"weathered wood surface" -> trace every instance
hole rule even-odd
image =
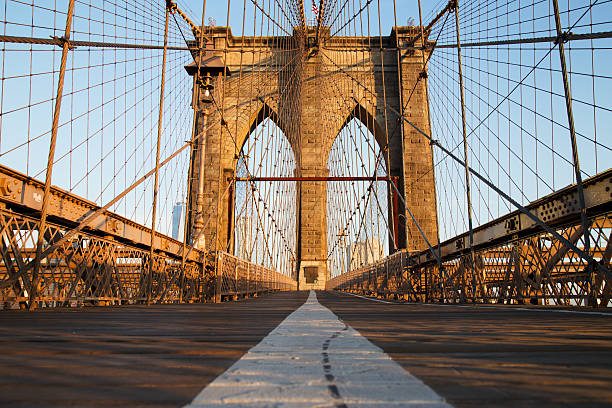
[[[190,402],[203,387],[224,371],[250,348],[255,345],[287,316],[304,302],[308,293],[286,292],[241,301],[215,304],[129,306],[27,311],[2,311],[0,317],[0,407],[178,407]]]
[[[565,313],[492,306],[440,306],[387,304],[336,293],[323,292],[317,294],[321,304],[329,308],[340,318],[385,351],[396,361],[457,407],[612,407],[612,315]]]
[[[132,306],[27,311],[7,311],[0,313],[0,406],[17,407],[180,407],[188,403],[208,384],[237,360],[306,300],[307,292],[283,292],[258,298],[220,304]],[[493,306],[441,306],[380,303],[334,292],[316,292],[320,303],[385,351],[401,365],[427,384],[456,407],[599,407],[612,406],[612,315],[556,312]]]

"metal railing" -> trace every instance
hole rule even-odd
[[[164,303],[190,303],[229,300],[277,291],[296,290],[297,284],[294,280],[271,269],[245,261],[225,253],[211,254],[205,263],[190,261],[183,263],[180,257],[173,257],[162,251],[156,251],[153,256],[153,266],[149,267],[150,249],[123,243],[109,235],[102,236],[89,232],[80,233],[68,241],[54,249],[41,263],[39,279],[33,280],[31,263],[35,256],[35,244],[40,220],[0,207],[0,309],[26,308],[34,301],[38,307],[69,307]],[[68,228],[59,224],[47,222],[44,234],[46,243],[60,238]],[[32,290],[32,284],[37,284],[37,291]]]
[[[36,277],[34,273],[34,263],[41,228],[40,211],[44,185],[38,181],[0,165],[0,309],[43,307],[67,307],[134,304],[210,302],[273,291],[296,289],[296,283],[286,276],[261,266],[249,263],[227,254],[206,253],[159,233],[155,235],[155,249],[151,251],[151,229],[108,211],[101,211],[100,207],[74,194],[51,186],[48,194],[49,218],[42,228],[43,255]],[[83,218],[99,213],[89,225],[75,233],[74,228]]]
[[[415,302],[521,304],[573,306],[609,307],[612,293],[611,263],[612,251],[612,171],[607,171],[585,181],[587,228],[585,232],[576,198],[576,186],[570,186],[530,204],[526,209],[542,218],[557,233],[557,237],[515,212],[474,229],[474,260],[466,241],[466,233],[434,247],[440,263],[430,250],[412,254],[398,252],[378,262],[336,277],[327,283],[327,290],[337,290]],[[584,245],[586,236],[590,245]]]
[[[609,307],[612,290],[612,280],[598,272],[572,250],[545,232],[531,236],[514,240],[488,248],[475,251],[475,263],[470,262],[468,254],[455,256],[443,261],[441,265],[434,262],[414,264],[414,259],[405,252],[398,252],[378,262],[336,277],[327,283],[327,289],[414,302],[524,304],[544,305]],[[609,270],[612,247],[609,237],[603,244],[594,244],[588,254],[601,265],[605,265]],[[593,236],[609,235],[612,228],[612,213],[591,220],[589,233]],[[583,238],[582,226],[578,224],[556,230],[574,244]]]
[[[293,290],[297,290],[297,282],[289,277],[271,269],[247,261],[223,252],[216,253],[216,260],[217,276],[221,278],[217,282],[219,300],[228,299],[234,299],[256,295],[269,292]]]
[[[411,290],[406,286],[409,269],[409,264],[408,251],[402,250],[376,262],[337,276],[326,282],[326,290],[342,290],[377,296],[410,296],[416,294],[415,290]]]
[[[153,265],[149,268],[151,260],[150,249],[123,242],[110,235],[102,236],[90,231],[79,233],[57,247],[41,261],[38,279],[33,279],[31,264],[36,255],[36,242],[39,232],[40,218],[21,214],[6,208],[0,208],[0,308],[25,308],[33,302],[40,307],[64,307],[156,303],[174,303],[203,301],[212,296],[214,276],[205,274],[202,263],[190,261],[183,263],[180,257],[172,257],[162,251],[156,251],[152,258]],[[52,243],[62,237],[70,228],[55,222],[47,222],[43,233],[45,242]]]

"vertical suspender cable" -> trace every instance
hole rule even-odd
[[[29,308],[32,309],[36,308],[35,301],[38,294],[38,286],[40,279],[41,253],[44,239],[50,194],[49,195],[51,184],[57,136],[61,106],[67,57],[70,46],[69,41],[75,2],[74,0],[70,0],[67,13],[65,32],[63,40],[61,61],[58,79],[57,93],[52,123],[51,136],[48,159],[40,221],[39,226],[36,249],[36,258],[33,266],[32,283],[30,290],[30,297]]]
[[[395,29],[396,31],[395,39],[397,51],[396,50],[399,94],[399,106],[404,107],[403,83],[402,78],[404,74],[402,67],[402,57],[400,47],[398,31],[397,16],[396,0],[393,0],[394,16]],[[401,152],[401,171],[402,189],[404,196],[406,193],[405,166],[405,151],[404,142],[405,126],[403,121],[400,121],[399,126],[399,137]],[[399,208],[397,205],[398,200],[396,196],[394,196],[393,201],[393,231],[395,235],[395,241],[396,251],[400,249],[398,229],[399,229]],[[406,223],[404,223],[404,242],[403,247],[407,248]],[[387,170],[389,176],[391,174],[390,163]],[[405,221],[405,210],[402,210]],[[387,191],[391,192],[393,190],[389,187]],[[394,179],[393,183],[397,183],[397,179]]]
[[[153,270],[153,261],[155,244],[156,226],[156,217],[159,175],[160,159],[160,149],[162,129],[163,110],[165,85],[165,73],[167,54],[168,31],[170,11],[169,7],[166,7],[164,37],[164,45],[162,61],[162,68],[160,90],[160,97],[158,123],[156,147],[156,159],[154,183],[152,217],[151,238],[149,261],[149,271],[147,297],[147,305],[150,305],[152,298]]]
[[[590,249],[590,238],[589,225],[586,213],[586,209],[582,178],[580,167],[573,112],[572,105],[572,99],[568,76],[565,54],[564,41],[564,33],[561,26],[558,0],[553,0],[557,37],[556,41],[558,46],[561,66],[569,128],[572,150],[573,165],[574,169],[581,215],[581,222],[584,232],[584,251],[588,256]],[[589,264],[590,283],[589,290],[593,292],[593,277],[592,275],[593,269]]]
[[[472,272],[474,275],[474,266],[473,233],[472,208],[470,185],[470,179],[467,142],[466,117],[465,112],[464,87],[462,69],[462,63],[460,39],[460,33],[458,13],[458,0],[456,0],[455,5],[456,34],[457,44],[458,69],[460,90],[461,109],[462,121],[463,144],[464,150],[464,164],[466,188],[467,210],[468,217],[469,235],[470,258]],[[465,293],[460,294],[464,301]]]
[[[429,101],[429,92],[427,72],[427,61],[425,57],[426,48],[425,47],[425,35],[423,26],[422,13],[421,0],[418,0],[419,16],[419,23],[422,49],[421,53],[422,59],[422,71],[420,75],[424,82],[425,98],[427,109],[427,118],[430,135],[432,131],[431,126],[431,115]],[[435,223],[438,255],[440,255],[440,238],[437,211],[437,189],[435,171],[432,177],[434,185],[434,207],[436,211]],[[428,275],[426,270],[424,278],[425,278],[425,303],[429,302],[429,282]],[[433,147],[431,147],[431,160],[432,172],[434,168],[434,164]],[[438,265],[440,273],[441,272],[442,264]]]

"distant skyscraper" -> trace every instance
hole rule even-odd
[[[235,231],[235,256],[236,256],[242,259],[249,260],[251,259],[252,234],[251,227],[251,221],[250,217],[246,216],[241,216],[236,220]]]
[[[183,241],[184,237],[184,223],[186,204],[183,202],[178,202],[173,206],[172,219],[172,238],[177,239],[175,240]]]
[[[360,268],[363,266],[374,263],[383,257],[383,249],[378,238],[374,238],[368,240],[351,243],[346,249],[348,271]]]

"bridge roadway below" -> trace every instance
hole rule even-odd
[[[223,406],[275,406],[261,397],[265,394],[282,402],[276,406],[367,407],[377,406],[442,407],[612,407],[612,314],[597,311],[580,313],[518,307],[397,304],[330,292],[286,292],[221,304],[125,306],[27,311],[5,311],[0,313],[0,407],[183,407]],[[235,404],[218,403],[232,400],[227,393],[239,395],[249,388],[264,392],[256,399]],[[284,386],[266,387],[263,379],[286,383],[298,381],[286,390],[297,398],[293,404],[277,391]],[[389,401],[368,402],[352,395],[380,390]],[[252,378],[254,365],[261,371],[259,380]]]

